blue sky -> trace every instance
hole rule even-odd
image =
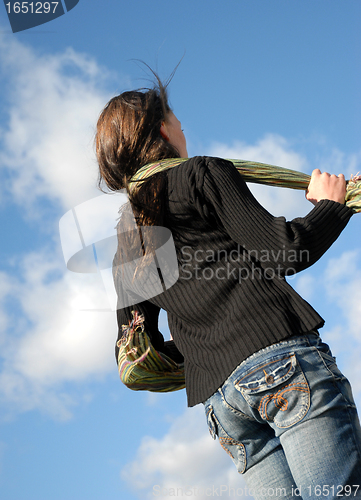
[[[313,167],[348,176],[361,170],[361,34],[361,6],[359,0],[271,0],[267,1],[221,0],[131,2],[82,0],[72,11],[50,23],[16,34],[11,32],[5,9],[0,9],[0,195],[1,248],[0,287],[0,499],[5,500],[82,500],[167,498],[173,489],[180,496],[207,498],[223,485],[223,496],[229,496],[230,488],[244,488],[244,482],[225,453],[209,436],[201,406],[187,410],[185,392],[161,395],[128,391],[119,381],[114,356],[116,326],[114,314],[82,311],[92,299],[105,300],[100,276],[70,273],[66,269],[61,250],[58,225],[63,213],[97,195],[96,182],[97,173],[93,144],[95,125],[100,111],[110,97],[122,91],[145,86],[149,76],[135,59],[144,60],[166,79],[183,56],[170,88],[170,100],[186,132],[189,155],[204,154],[263,161],[311,173]],[[336,243],[315,266],[289,281],[327,320],[321,335],[331,346],[341,368],[351,380],[358,408],[361,404],[360,264],[360,216],[354,216]],[[311,207],[301,192],[252,186],[257,198],[275,215],[304,216]],[[162,314],[161,329],[168,338],[167,320]]]

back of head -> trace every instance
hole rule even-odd
[[[111,99],[105,107],[100,116],[97,124],[96,141],[96,150],[99,168],[99,188],[103,181],[110,190],[127,189],[131,205],[139,231],[141,226],[162,226],[165,210],[165,196],[166,182],[163,172],[153,175],[130,193],[128,187],[129,181],[136,171],[146,164],[168,158],[180,157],[179,152],[160,133],[161,126],[171,109],[168,103],[166,88],[161,82],[157,75],[153,72],[158,84],[152,89],[129,91],[123,93]],[[119,244],[115,261],[117,265],[116,276],[119,271],[121,262],[128,261],[133,258],[133,248],[137,248],[139,236],[131,226],[128,231],[123,227],[119,232],[119,224],[126,225],[126,217],[122,222],[122,215],[118,225],[118,234]],[[142,245],[145,258],[141,260],[142,264],[137,266],[136,273],[142,270],[151,260],[158,243],[154,237]]]
[[[171,111],[168,101],[166,89],[156,75],[158,83],[156,87],[152,89],[129,91],[123,93],[111,99],[102,112],[97,123],[96,144],[96,150],[99,167],[99,186],[103,180],[110,190],[118,190],[127,187],[127,183],[134,173],[145,164],[167,158],[180,157],[179,152],[161,136],[160,131],[161,126],[167,115]]]

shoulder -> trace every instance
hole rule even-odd
[[[201,156],[196,156],[186,160],[168,171],[169,178],[177,181],[178,182],[184,182],[199,186],[204,183],[205,177],[212,177],[216,180],[224,175],[237,174],[237,170],[231,161],[217,157]]]
[[[203,156],[195,156],[190,158],[189,158],[178,165],[174,168],[177,169],[184,167],[191,170],[194,169],[204,169],[231,168],[235,168],[231,160],[229,160],[217,157]]]
[[[216,157],[202,156],[195,156],[184,161],[167,171],[168,183],[168,193],[173,194],[182,199],[199,197],[203,197],[211,201],[217,199],[221,199],[221,192],[225,189],[229,189],[229,186],[233,186],[244,183],[232,161]],[[236,188],[242,189],[241,185]]]

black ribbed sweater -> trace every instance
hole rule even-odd
[[[294,291],[284,277],[305,269],[317,261],[337,238],[351,217],[353,211],[342,204],[327,200],[320,200],[307,216],[287,222],[284,217],[274,217],[257,202],[233,164],[225,160],[205,157],[195,157],[162,173],[167,176],[167,205],[165,225],[171,229],[179,261],[179,279],[171,288],[151,299],[117,311],[119,338],[122,333],[121,326],[130,322],[132,310],[137,309],[145,318],[145,327],[155,348],[179,360],[184,356],[188,405],[192,406],[204,401],[218,389],[234,369],[247,357],[265,347],[293,335],[302,334],[322,326],[325,322],[314,309]],[[158,329],[158,318],[161,307],[167,312],[170,331],[174,340],[166,342]]]

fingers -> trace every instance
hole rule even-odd
[[[345,180],[344,174],[340,174],[336,176],[335,174],[329,174],[328,172],[324,172],[322,173],[320,169],[316,168],[318,169],[314,169],[312,173],[311,178],[314,177],[323,176],[327,178],[337,178],[343,180]]]
[[[341,203],[344,203],[344,200],[346,192],[346,182],[343,174],[336,175],[325,172],[321,173],[320,169],[315,169],[312,173],[310,182],[306,194],[306,198],[314,204],[323,199],[327,199]]]

